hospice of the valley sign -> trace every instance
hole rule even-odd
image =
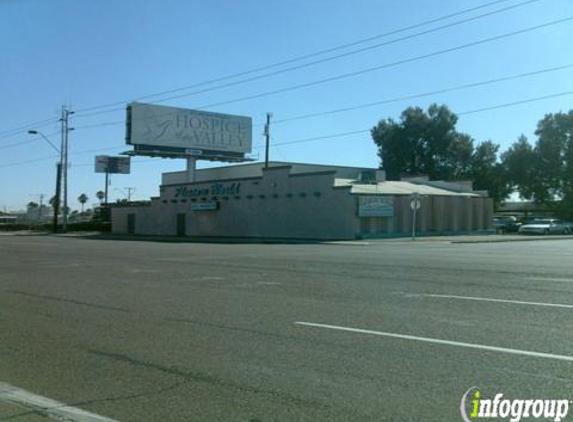
[[[133,102],[127,106],[127,127],[126,140],[128,144],[134,145],[135,151],[164,152],[185,155],[206,156],[215,155],[222,156],[227,155],[232,156],[243,155],[252,151],[252,121],[251,117],[224,114],[188,109]]]

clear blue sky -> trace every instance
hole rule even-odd
[[[178,88],[342,45],[492,2],[487,0],[332,0],[246,1],[225,0],[0,0],[0,209],[20,210],[39,193],[53,196],[56,156],[48,144],[25,133],[29,129],[40,129],[59,145],[58,123],[25,126],[32,122],[58,117],[63,103],[75,110],[115,102],[124,103],[139,96]],[[543,69],[573,64],[573,20],[511,37],[343,79],[252,100],[229,103],[208,110],[253,116],[255,147],[263,142],[261,123],[267,111],[273,112],[275,120],[411,95]],[[162,102],[167,105],[195,108],[400,61],[573,16],[572,0],[539,0],[519,7],[435,32],[297,70],[230,87]],[[403,109],[412,105],[426,107],[433,102],[444,103],[457,113],[573,90],[573,67],[526,78],[275,125],[271,128],[274,144],[370,128],[383,118],[397,118]],[[70,122],[78,129],[70,133],[70,205],[78,209],[77,197],[84,191],[94,204],[96,191],[104,188],[103,176],[92,169],[95,154],[116,154],[128,149],[124,144],[124,110],[91,116],[78,112]],[[457,129],[469,133],[477,142],[490,139],[507,148],[522,132],[533,141],[535,126],[545,113],[573,109],[573,94],[474,114],[460,115]],[[367,166],[379,166],[375,148],[368,133],[273,147],[271,157],[275,160]],[[135,158],[131,174],[112,177],[111,199],[125,197],[124,187],[136,187],[135,199],[146,199],[157,194],[161,172],[183,170],[185,161]],[[524,2],[508,0],[430,25],[330,53],[337,54],[380,43]],[[6,132],[24,126],[19,132]]]

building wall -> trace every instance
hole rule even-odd
[[[421,235],[436,234],[458,234],[472,232],[486,231],[491,229],[493,213],[493,200],[487,197],[451,196],[422,196],[420,209],[416,212],[416,232]],[[411,235],[413,223],[413,213],[410,207],[411,198],[408,194],[400,196],[394,196],[394,217],[377,217],[363,218],[361,224],[361,235],[365,237],[392,236]]]
[[[177,235],[177,214],[185,214],[185,236],[263,237],[272,238],[331,239],[352,239],[359,230],[356,214],[355,197],[349,194],[350,188],[334,188],[334,172],[330,171],[317,173],[289,174],[289,166],[267,168],[260,177],[161,186],[161,197],[152,201],[149,207],[114,207],[112,213],[112,229],[114,233],[128,233],[128,214],[135,214],[135,234],[154,235]],[[207,204],[216,201],[220,207],[216,210],[191,211],[192,204]],[[235,189],[231,192],[224,191],[234,185]]]
[[[352,194],[352,185],[334,187],[334,180],[338,172],[331,170],[308,173],[292,173],[292,166],[275,166],[261,171],[263,176],[226,179],[177,184],[167,184],[160,187],[160,198],[152,198],[150,206],[112,207],[112,231],[119,234],[164,235],[282,238],[317,239],[352,239],[358,237],[404,236],[412,233],[412,211],[410,207],[411,198],[410,194],[392,195],[377,194],[372,196],[392,196],[394,209],[392,217],[358,217],[358,201],[361,194]],[[486,230],[490,228],[493,212],[493,207],[491,198],[453,194],[449,195],[421,195],[421,209],[417,213],[416,227],[419,234],[452,234]],[[217,205],[217,209],[195,210],[197,206]],[[131,231],[128,223],[131,217]]]

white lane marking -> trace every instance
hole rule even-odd
[[[81,409],[68,406],[63,403],[44,397],[32,393],[6,383],[0,382],[0,401],[8,402],[14,404],[36,411],[44,415],[61,421],[78,422],[119,422],[119,421],[104,417]]]
[[[293,322],[298,325],[344,331],[357,333],[374,335],[392,338],[430,343],[444,345],[467,348],[490,351],[518,355],[556,360],[573,362],[573,357],[569,356],[538,352],[484,345],[446,340],[415,336],[355,328],[308,322]]]
[[[453,299],[466,300],[480,301],[491,302],[506,303],[523,305],[538,306],[553,307],[560,308],[573,309],[573,305],[567,304],[548,303],[542,302],[519,301],[517,300],[502,299],[479,297],[471,297],[451,295],[431,294],[419,294],[415,295],[410,295],[412,296]]]
[[[529,281],[540,281],[559,282],[566,282],[573,283],[573,279],[571,278],[559,278],[541,277],[529,277],[524,280]]]

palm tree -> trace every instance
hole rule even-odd
[[[96,196],[100,202],[100,206],[101,205],[103,200],[105,196],[105,194],[104,192],[100,190],[101,191],[96,192]]]
[[[78,200],[81,204],[81,211],[83,214],[84,210],[84,206],[86,202],[87,202],[89,198],[88,197],[85,193],[82,193],[78,198]]]

